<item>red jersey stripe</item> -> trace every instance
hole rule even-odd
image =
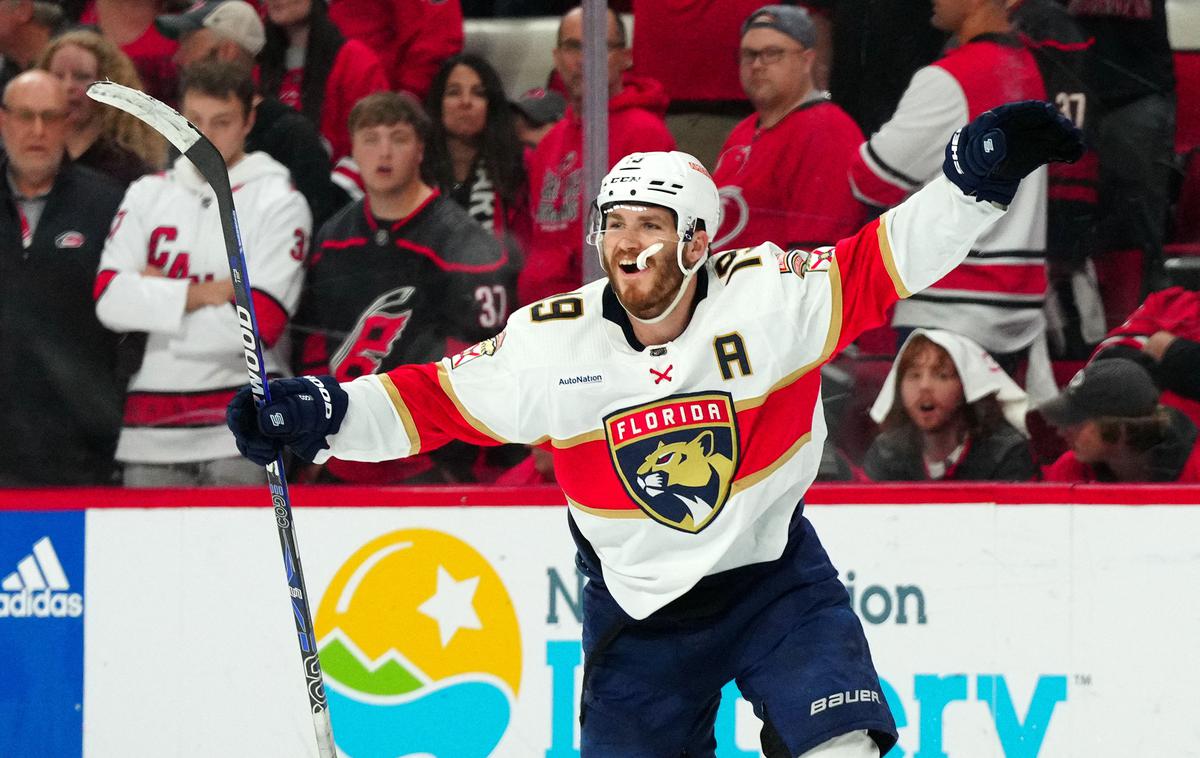
[[[224,424],[226,407],[236,392],[236,387],[217,390],[188,393],[169,393],[133,392],[127,395],[125,403],[123,425],[129,427],[185,428],[204,426],[215,426]]]
[[[467,412],[455,394],[441,364],[402,365],[380,377],[390,381],[392,388],[384,385],[395,404],[397,396],[404,398],[404,406],[412,420],[412,430],[408,433],[419,440],[420,449],[427,452],[455,439],[478,445],[494,445],[508,442]]]
[[[99,300],[118,273],[116,270],[106,269],[99,272],[94,283],[93,298],[97,301]]]
[[[252,300],[259,333],[265,347],[272,347],[282,335],[288,323],[288,315],[285,308],[272,295],[260,290],[252,289]]]
[[[974,261],[968,259],[932,286],[931,289],[936,289],[989,293],[1000,292],[1017,295],[1041,296],[1045,294],[1047,283],[1044,264],[1031,262],[1012,265],[999,265],[985,261]]]

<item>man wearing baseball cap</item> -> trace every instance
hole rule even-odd
[[[1159,404],[1159,391],[1148,372],[1136,362],[1122,358],[1108,358],[1095,361],[1076,374],[1061,393],[1037,409],[1068,443],[1071,449],[1043,471],[1045,480],[1059,482],[1200,482],[1200,449],[1196,447],[1197,428],[1182,412]]]
[[[315,125],[301,114],[281,103],[277,98],[260,94],[255,111],[255,124],[246,139],[247,152],[262,151],[287,167],[297,188],[305,198],[313,215],[313,229],[317,228],[350,200],[346,192],[331,180],[331,163]],[[209,0],[194,5],[183,13],[157,16],[155,23],[161,34],[180,42],[174,61],[182,70],[202,60],[234,61],[250,68],[255,67],[255,58],[266,42],[263,21],[253,6],[242,0]]]
[[[516,119],[515,124],[519,140],[530,148],[535,148],[542,138],[565,115],[566,101],[560,93],[540,87],[529,90],[510,103]]]
[[[231,43],[243,51],[251,61],[262,49],[265,43],[264,27],[256,10],[248,3],[241,0],[212,0],[205,2],[196,3],[183,13],[158,16],[154,22],[163,36],[180,41],[180,47],[175,56],[175,63],[183,67],[204,56],[210,48],[226,43]]]

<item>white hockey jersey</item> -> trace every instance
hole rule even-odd
[[[962,260],[979,234],[1004,214],[997,206],[968,198],[942,177],[832,249],[784,252],[772,244],[715,254],[698,276],[698,302],[686,331],[666,345],[641,347],[606,281],[594,282],[577,291],[540,301],[515,312],[502,333],[436,365],[405,366],[343,385],[351,399],[341,428],[317,458],[380,460],[408,455],[458,437],[475,443],[520,442],[541,445],[553,452],[557,476],[580,532],[599,557],[605,584],[622,609],[640,620],[692,588],[704,576],[780,557],[786,544],[791,518],[818,469],[826,429],[821,408],[819,367],[866,328],[879,324],[891,303],[938,280]]]
[[[188,159],[180,158],[170,171],[142,178],[131,185],[115,218],[101,258],[96,285],[96,311],[101,322],[114,331],[149,333],[143,361],[130,383],[116,456],[121,462],[164,463],[199,461],[238,455],[234,442],[224,424],[224,408],[236,389],[247,382],[240,330],[233,305],[206,306],[186,313],[188,284],[231,277],[214,193]],[[304,197],[292,187],[288,169],[263,152],[246,154],[229,172],[268,372],[278,376],[286,364],[275,347],[298,303],[312,219]],[[166,276],[147,276],[142,273],[152,265]]]

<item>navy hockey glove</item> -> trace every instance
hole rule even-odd
[[[955,133],[946,147],[943,170],[947,177],[967,195],[1005,205],[1010,204],[1022,179],[1042,165],[1053,161],[1074,162],[1083,155],[1083,133],[1050,103],[1043,101],[1027,100],[1007,104],[985,112]]]
[[[237,447],[243,456],[260,465],[266,465],[275,460],[285,445],[306,461],[312,461],[319,451],[328,447],[326,437],[338,431],[347,410],[348,396],[332,376],[305,376],[270,381],[271,402],[260,408],[256,407],[254,396],[249,386],[241,388],[228,405],[226,415],[227,425],[235,436]]]

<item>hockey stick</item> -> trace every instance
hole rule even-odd
[[[183,116],[168,106],[143,92],[108,81],[93,83],[87,90],[88,97],[131,114],[156,130],[192,162],[215,192],[234,291],[236,312],[241,328],[243,348],[252,391],[260,407],[270,401],[269,385],[265,377],[265,365],[228,173],[222,156],[215,146]],[[337,758],[306,590],[293,523],[292,510],[281,455],[266,468],[290,593],[320,758]]]

